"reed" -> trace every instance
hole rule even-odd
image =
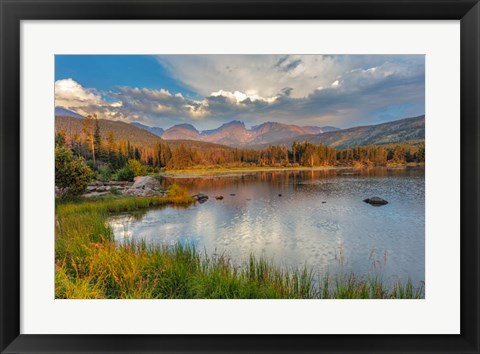
[[[315,282],[313,272],[307,268],[287,271],[279,268],[266,258],[252,256],[241,265],[236,265],[225,255],[212,255],[200,254],[192,245],[179,245],[171,246],[147,244],[141,241],[131,241],[118,246],[114,241],[112,232],[106,221],[110,213],[140,210],[154,206],[169,205],[187,205],[193,202],[185,190],[176,186],[171,188],[167,196],[142,198],[124,197],[65,203],[56,205],[56,255],[55,298],[84,299],[181,299],[290,299],[385,298],[420,298],[424,296],[423,287],[416,288],[408,281],[404,284],[399,282],[389,289],[380,279],[367,277],[360,278],[352,274],[337,276],[324,275],[321,282]]]

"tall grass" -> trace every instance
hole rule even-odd
[[[116,299],[163,299],[187,298],[192,299],[260,299],[366,298],[423,298],[423,288],[417,289],[410,283],[397,283],[390,289],[376,278],[358,278],[352,274],[340,277],[325,275],[321,282],[315,282],[313,273],[307,269],[288,271],[276,267],[268,259],[251,256],[243,265],[237,266],[226,256],[199,254],[195,248],[189,245],[164,246],[147,244],[141,241],[131,241],[118,246],[114,241],[113,234],[106,221],[110,213],[139,210],[154,206],[170,204],[185,205],[192,202],[191,197],[181,188],[173,185],[166,197],[128,198],[123,197],[71,203],[61,203],[56,206],[56,242],[55,253],[56,259],[55,292],[56,298],[85,299],[99,298]]]

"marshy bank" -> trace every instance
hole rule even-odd
[[[363,276],[375,271],[390,285],[398,279],[411,279],[414,284],[419,286],[425,279],[424,169],[393,169],[378,168],[368,170],[263,171],[228,175],[162,179],[162,189],[175,184],[187,189],[190,194],[209,196],[199,203],[186,208],[167,207],[147,209],[140,213],[122,213],[109,215],[108,221],[118,243],[140,240],[161,245],[189,244],[208,254],[226,254],[235,264],[240,265],[252,254],[266,258],[279,269],[301,269],[306,266],[317,274],[336,274],[339,270],[338,261],[341,246],[345,262],[343,271]],[[383,198],[388,204],[376,207],[363,201],[374,196]]]
[[[319,280],[310,269],[283,270],[264,257],[256,258],[252,255],[239,265],[234,263],[227,255],[206,255],[187,244],[178,244],[171,246],[147,243],[140,240],[133,240],[119,244],[115,242],[113,233],[107,222],[108,217],[114,213],[136,211],[164,205],[189,206],[193,201],[186,190],[173,186],[165,197],[120,197],[78,202],[58,203],[56,207],[56,249],[55,297],[75,299],[100,298],[115,299],[151,299],[194,298],[205,299],[228,298],[369,298],[424,298],[423,286],[415,287],[410,281],[398,282],[388,287],[380,278],[371,276],[357,276],[351,273],[333,276],[324,275]]]

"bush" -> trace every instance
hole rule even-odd
[[[129,160],[128,161],[128,166],[134,174],[134,176],[142,176],[146,175],[146,168],[140,161],[131,159]]]
[[[192,197],[189,195],[188,190],[179,186],[175,184],[174,184],[170,186],[168,190],[168,194],[169,200],[175,203],[188,203],[192,201]]]
[[[118,170],[116,176],[117,181],[126,181],[130,182],[134,180],[135,175],[131,168],[127,165],[126,166]]]
[[[107,166],[101,166],[103,167],[98,167],[98,169],[96,172],[95,176],[96,180],[104,182],[108,182],[110,181],[112,176],[110,168]]]
[[[118,187],[112,186],[110,190],[110,193],[114,195],[120,195],[121,193],[119,188]]]
[[[85,162],[88,167],[89,167],[93,172],[96,168],[95,164],[92,159],[87,159],[89,160],[85,160],[87,161]]]
[[[156,174],[160,172],[160,169],[158,167],[154,167],[148,166],[147,169],[147,174]]]
[[[57,146],[55,149],[55,184],[58,189],[58,195],[60,199],[69,199],[80,195],[85,192],[86,187],[92,176],[92,170],[87,166],[82,158],[73,156],[73,152],[69,148]]]

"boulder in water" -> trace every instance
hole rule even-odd
[[[362,201],[364,201],[364,202],[372,205],[377,206],[388,204],[388,201],[385,200],[379,197],[370,197],[372,198],[368,198]]]
[[[198,194],[192,196],[193,199],[201,203],[203,203],[207,201],[209,197],[206,195],[202,193],[198,193]]]

